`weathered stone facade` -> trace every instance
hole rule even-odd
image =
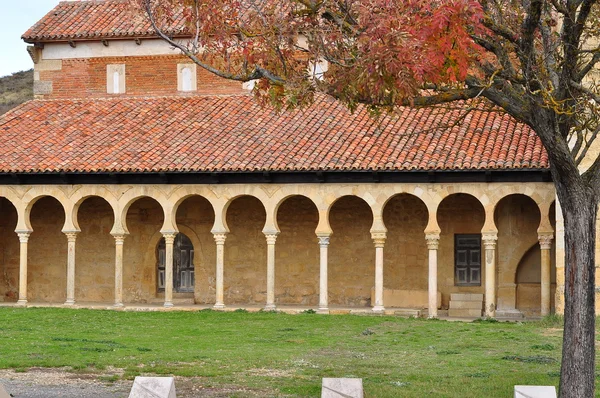
[[[268,302],[269,261],[266,236],[275,236],[273,304],[315,307],[325,299],[326,306],[358,308],[372,306],[371,290],[416,290],[426,292],[431,275],[428,266],[430,255],[425,235],[439,235],[437,254],[437,289],[441,294],[441,308],[447,308],[451,293],[485,293],[487,278],[482,250],[482,282],[480,286],[457,287],[454,278],[454,234],[497,234],[494,292],[498,311],[521,311],[529,315],[540,313],[541,301],[539,233],[552,233],[554,190],[550,183],[527,183],[487,184],[479,183],[433,184],[325,184],[94,186],[0,186],[2,221],[2,278],[0,293],[4,301],[63,303],[67,301],[69,280],[73,279],[74,299],[76,303],[161,303],[184,297],[198,304],[215,304],[218,286],[221,282],[225,306],[264,305]],[[194,246],[195,287],[192,295],[159,292],[157,285],[158,244],[162,237],[178,231],[186,235]],[[27,236],[26,291],[19,288],[19,246],[23,247],[14,231]],[[225,234],[223,280],[219,283],[215,260],[217,256],[215,236]],[[382,285],[377,289],[375,245],[383,248]],[[74,275],[69,274],[67,236],[75,236]],[[327,266],[327,296],[320,298],[320,268]],[[329,236],[326,264],[321,260],[318,236]],[[116,261],[115,244],[124,235],[122,266]],[[121,298],[116,286],[122,277]]]

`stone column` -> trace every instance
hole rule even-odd
[[[375,301],[372,312],[383,313],[384,309],[383,294],[383,269],[384,263],[383,250],[386,238],[386,232],[374,232],[371,234],[375,247]]]
[[[118,234],[113,234],[115,241],[115,282],[114,307],[123,307],[123,256],[124,242],[126,235],[121,233],[116,233]]]
[[[216,309],[221,309],[225,308],[224,299],[224,277],[223,279],[224,271],[224,248],[226,237],[226,233],[214,233],[213,236],[216,243],[216,301],[214,307]]]
[[[163,234],[165,241],[165,296],[164,307],[168,308],[173,307],[173,257],[174,241],[177,234],[176,232],[168,232]]]
[[[28,264],[27,260],[28,252],[28,240],[32,231],[17,231],[20,243],[20,257],[19,280],[19,295],[18,299],[17,304],[23,306],[27,305],[27,270]]]
[[[550,233],[538,234],[538,236],[541,252],[541,315],[545,316],[550,314],[551,300],[551,284],[550,280],[551,270],[551,266],[550,251],[552,246],[553,234]]]
[[[266,238],[267,242],[267,300],[265,310],[273,310],[276,308],[275,301],[275,244],[278,234],[279,233],[265,233]]]
[[[330,234],[318,234],[319,243],[320,251],[320,267],[319,302],[318,313],[329,313],[328,304],[328,248],[330,240]]]
[[[496,303],[496,256],[497,234],[496,232],[490,232],[486,233],[483,233],[482,239],[485,250],[485,308],[484,315],[487,317],[495,317]]]
[[[428,250],[428,263],[429,267],[428,288],[428,318],[438,318],[437,297],[438,282],[437,284],[438,263],[437,259],[440,235],[437,233],[426,234],[426,239]]]
[[[67,237],[68,244],[67,267],[67,285],[66,300],[65,305],[75,305],[75,257],[76,241],[77,235],[79,231],[70,231],[68,232],[64,232]]]

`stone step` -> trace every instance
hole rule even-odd
[[[424,313],[420,310],[416,309],[397,309],[395,310],[394,310],[393,314],[397,316],[408,317],[422,317]]]
[[[467,318],[477,318],[482,316],[482,310],[480,309],[449,309],[448,312],[448,317]]]
[[[495,314],[497,319],[506,320],[521,320],[525,318],[524,314],[521,311],[514,309],[510,310],[496,310]]]
[[[449,308],[452,309],[477,309],[482,310],[483,308],[483,303],[480,301],[462,301],[452,300],[449,304]]]
[[[482,294],[466,293],[452,293],[450,297],[450,301],[477,301],[482,302],[484,297],[484,295]]]

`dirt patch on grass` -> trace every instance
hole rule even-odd
[[[0,382],[10,394],[17,398],[107,398],[128,397],[134,380],[123,380],[117,377],[125,372],[121,369],[113,368],[92,373],[72,372],[70,368],[31,368],[20,373],[13,370],[0,369]],[[205,397],[218,398],[236,395],[247,397],[260,397],[275,395],[273,391],[257,390],[239,386],[227,386],[211,387],[207,378],[175,376],[175,383],[177,396],[182,398],[193,397]],[[257,374],[275,377],[291,377],[286,372],[264,369],[256,369]]]

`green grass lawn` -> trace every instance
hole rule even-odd
[[[266,396],[320,396],[321,377],[362,377],[366,397],[511,397],[514,384],[558,385],[562,329],[558,320],[522,323],[475,322],[470,323],[374,316],[258,313],[201,311],[197,312],[132,312],[41,308],[17,309],[0,307],[0,368],[12,368],[23,371],[31,367],[71,367],[74,371],[96,373],[102,379],[114,367],[125,370],[122,377],[129,378],[142,374],[169,374],[200,377],[205,387],[221,388],[242,386]]]

